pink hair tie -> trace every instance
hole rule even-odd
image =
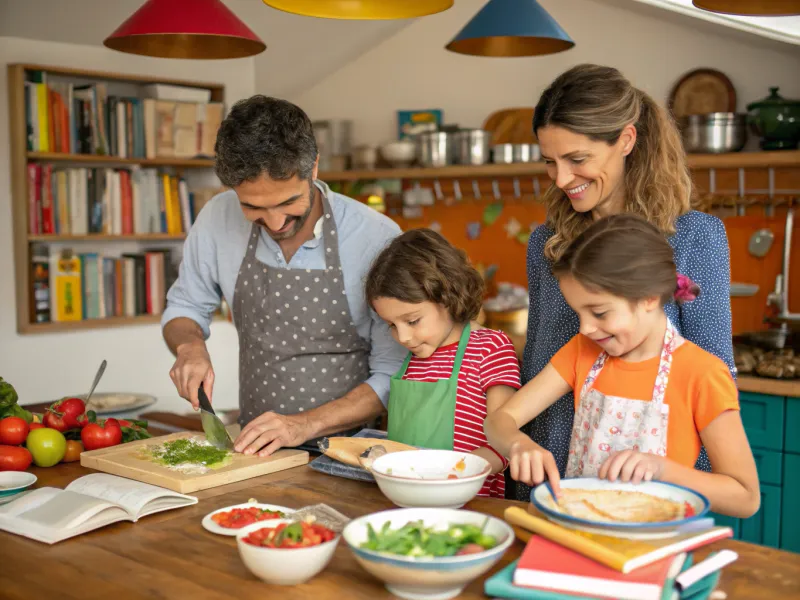
[[[700,288],[695,282],[685,275],[678,273],[677,276],[677,283],[674,295],[675,300],[680,304],[694,300],[700,295]]]

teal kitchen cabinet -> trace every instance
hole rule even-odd
[[[800,553],[800,398],[741,391],[740,396],[741,416],[758,470],[761,490],[761,505],[759,511],[749,519],[738,519],[712,514],[718,523],[732,527],[736,539]]]
[[[751,447],[779,451],[783,450],[785,415],[785,398],[747,392],[740,392],[740,407],[742,420]]]
[[[800,553],[800,454],[787,454],[785,457],[784,468],[785,480],[782,491],[781,541],[779,545],[781,549]],[[800,406],[800,399],[793,400]],[[794,435],[800,435],[797,430]]]
[[[741,521],[740,534],[740,540],[776,548],[780,546],[781,523],[781,487],[767,484],[761,484],[761,505],[759,511],[750,518]]]

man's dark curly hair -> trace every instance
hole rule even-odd
[[[287,101],[261,95],[256,95],[236,102],[219,128],[215,146],[215,172],[224,186],[235,187],[247,181],[252,181],[264,175],[274,180],[287,180],[297,175],[302,181],[311,179],[318,152],[311,121],[302,109]]]
[[[394,239],[376,258],[367,276],[365,291],[368,303],[372,306],[375,300],[382,297],[393,298],[406,303],[416,304],[428,301],[444,306],[455,323],[465,323],[477,317],[481,309],[484,284],[482,277],[470,263],[465,252],[453,246],[441,235],[429,229],[422,228],[407,231]]]

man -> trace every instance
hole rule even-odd
[[[214,373],[206,344],[211,316],[224,296],[232,308],[240,344],[239,397],[241,433],[234,442],[237,451],[265,456],[282,447],[295,447],[320,436],[351,430],[379,416],[388,400],[390,376],[401,366],[405,352],[393,341],[387,327],[365,303],[364,279],[374,257],[401,230],[394,222],[360,202],[333,192],[317,179],[318,153],[310,119],[299,107],[282,100],[257,95],[235,104],[217,132],[215,170],[222,184],[232,189],[216,196],[202,209],[186,240],[179,277],[167,294],[167,307],[162,319],[163,335],[176,360],[170,374],[179,394],[197,408],[200,384],[211,399]]]

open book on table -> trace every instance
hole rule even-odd
[[[197,498],[152,485],[104,473],[95,473],[76,479],[65,488],[43,487],[21,494],[19,498],[0,506],[0,530],[20,535],[51,544],[121,521],[135,521],[144,516],[198,503]]]

